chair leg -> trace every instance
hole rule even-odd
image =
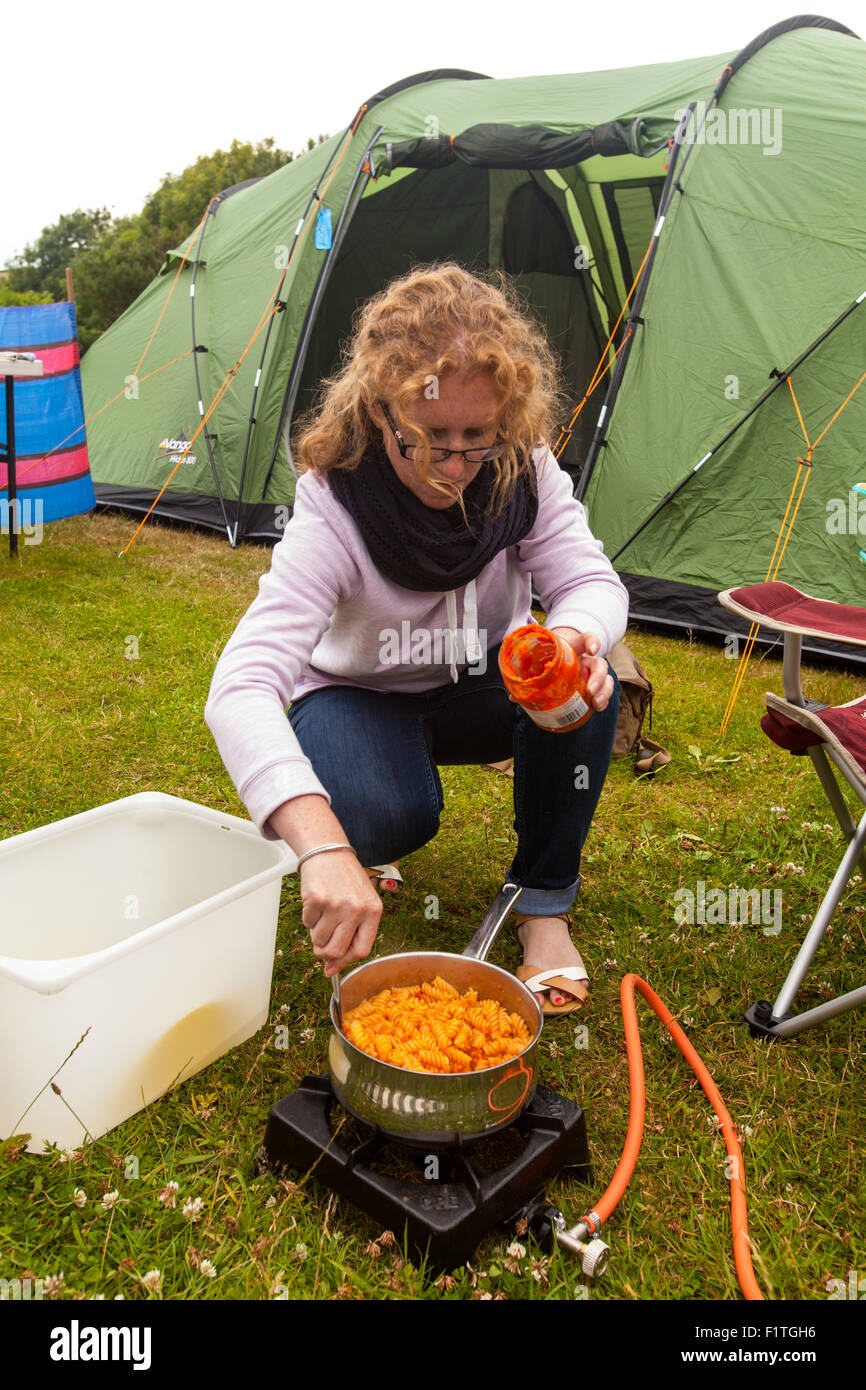
[[[847,804],[837,783],[822,745],[815,745],[807,750],[842,831],[849,840],[855,835],[856,827]]]
[[[753,1035],[760,1035],[778,1038],[787,1038],[826,1021],[831,1018],[860,1006],[866,1005],[866,985],[799,1015],[794,1015],[787,1019],[776,1020],[772,1010],[765,1023],[761,1014],[755,1012],[759,1006],[753,1006],[745,1016]]]
[[[838,782],[833,774],[825,748],[819,745],[807,750],[840,826],[847,839],[852,839],[856,832],[856,827],[847,804],[843,796]],[[860,856],[860,868],[866,880],[866,852]]]
[[[775,1002],[771,1007],[764,1001],[752,1006],[745,1016],[752,1032],[782,1037],[789,1036],[866,1001],[866,988],[859,989],[799,1016],[790,1015],[791,1007],[844,890],[866,845],[866,813],[864,813],[804,940]]]

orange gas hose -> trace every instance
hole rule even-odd
[[[709,1072],[677,1022],[659,997],[642,978],[628,973],[621,982],[621,996],[630,1078],[630,1108],[628,1130],[622,1156],[608,1187],[594,1207],[594,1213],[602,1223],[610,1216],[624,1193],[636,1165],[644,1127],[645,1101],[644,1072],[634,991],[638,991],[651,1006],[679,1047],[700,1082],[720,1121],[730,1162],[731,1206],[734,1257],[739,1283],[746,1299],[763,1301],[764,1297],[756,1281],[752,1266],[748,1230],[742,1154],[733,1122]],[[590,1224],[595,1224],[590,1217],[583,1217]]]

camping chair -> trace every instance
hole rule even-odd
[[[727,610],[760,625],[784,633],[783,678],[785,698],[766,692],[767,713],[761,720],[763,731],[776,743],[796,756],[808,753],[841,828],[849,844],[774,1004],[759,1000],[744,1014],[753,1036],[789,1037],[866,1002],[866,987],[856,989],[798,1015],[792,1014],[792,1005],[843,892],[859,862],[866,879],[866,812],[856,827],[830,765],[834,766],[866,806],[866,695],[837,708],[803,698],[800,671],[803,635],[866,647],[866,609],[813,598],[782,582],[766,582],[719,593],[719,601]]]

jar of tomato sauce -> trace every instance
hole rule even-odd
[[[514,630],[505,637],[501,645],[498,661],[504,684],[510,695],[522,706],[537,725],[552,732],[566,732],[578,728],[589,719],[593,711],[592,701],[587,689],[588,672],[572,646],[557,634],[534,622]]]

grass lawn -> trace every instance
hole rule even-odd
[[[862,1150],[865,1014],[852,1012],[785,1044],[751,1040],[740,1018],[754,998],[774,998],[839,856],[841,841],[808,760],[790,757],[770,744],[758,727],[765,689],[781,690],[780,662],[753,658],[725,739],[717,732],[736,668],[720,648],[633,631],[628,639],[656,685],[654,733],[674,757],[656,780],[636,780],[630,759],[614,762],[588,846],[575,932],[592,978],[591,1008],[545,1027],[540,1050],[543,1083],[578,1100],[585,1109],[596,1182],[591,1190],[562,1177],[548,1195],[574,1221],[603,1192],[619,1159],[627,1125],[628,1077],[619,1000],[619,979],[631,970],[645,977],[673,1012],[711,1071],[741,1135],[756,1276],[768,1299],[826,1300],[828,1280],[866,1271]],[[30,1155],[13,1139],[0,1144],[0,1278],[37,1277],[59,1298],[194,1299],[572,1299],[583,1294],[579,1265],[561,1250],[550,1258],[527,1238],[509,1254],[514,1234],[495,1232],[482,1243],[470,1264],[441,1279],[415,1264],[378,1226],[302,1174],[274,1175],[256,1162],[269,1107],[308,1074],[326,1070],[329,990],[301,923],[297,876],[283,881],[270,1021],[255,1037],[80,1152]],[[149,523],[123,560],[117,557],[135,527],[127,518],[99,513],[48,526],[43,543],[0,558],[0,751],[0,836],[10,836],[142,790],[155,789],[246,816],[201,716],[215,662],[271,562],[267,547],[230,551],[223,539]],[[730,1299],[740,1297],[732,1260],[724,1145],[701,1088],[655,1016],[640,1003],[647,1086],[646,1130],[636,1174],[604,1234],[613,1251],[608,1273],[588,1290],[590,1300]],[[439,837],[404,863],[404,893],[385,902],[378,951],[435,945],[461,951],[502,880],[514,849],[510,779],[488,768],[443,768],[446,808]],[[863,885],[848,890],[798,1003],[805,1007],[863,983]],[[674,893],[699,883],[782,891],[782,930],[767,935],[760,924],[679,925]],[[810,672],[807,688],[835,704],[860,693],[861,679],[844,671]],[[520,962],[513,935],[503,931],[491,958],[510,969]],[[429,894],[439,898],[439,920],[424,918]],[[275,1047],[280,1024],[289,1025],[289,1049]]]

